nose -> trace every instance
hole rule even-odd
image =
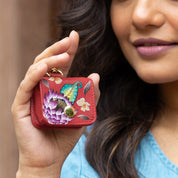
[[[133,9],[132,21],[133,25],[137,28],[142,29],[149,27],[159,27],[163,25],[165,21],[164,15],[161,10],[160,6],[159,6],[161,2],[158,0],[137,0],[135,4],[134,11]]]

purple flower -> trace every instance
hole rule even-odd
[[[67,98],[62,95],[58,94],[59,93],[52,91],[54,90],[49,90],[47,94],[44,96],[43,107],[43,116],[47,119],[49,123],[54,124],[67,124],[74,118],[72,117],[67,117],[64,111],[64,108],[62,108],[66,106],[68,107],[72,107],[72,105],[70,101]],[[59,106],[59,101],[62,101],[63,105],[65,104],[65,106]]]

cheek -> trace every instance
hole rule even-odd
[[[176,30],[178,35],[178,3],[175,4],[177,5],[174,5],[168,6],[164,8],[164,10],[165,8],[164,13],[167,18],[167,20],[169,24],[173,29],[175,32]]]
[[[117,6],[115,7],[111,6],[111,14],[110,12],[112,27],[114,32],[119,42],[120,42],[127,32],[129,28],[129,23],[128,19],[131,19],[127,17],[128,15],[123,11],[124,10],[117,7]]]

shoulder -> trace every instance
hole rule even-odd
[[[178,167],[177,167],[172,163],[168,159],[164,154],[156,142],[151,132],[149,131],[145,137],[143,138],[138,147],[135,156],[135,164],[139,174],[140,178],[155,178],[159,177],[170,178],[178,178]]]
[[[89,164],[85,156],[85,148],[86,136],[84,135],[82,135],[80,139],[76,145],[73,150],[69,155],[63,165],[61,174],[61,178],[99,178],[98,174],[96,172]]]

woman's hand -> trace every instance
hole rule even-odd
[[[32,95],[34,88],[40,80],[51,68],[55,67],[60,69],[66,77],[69,70],[78,47],[79,39],[78,33],[72,31],[69,37],[67,37],[51,46],[48,48],[38,56],[28,70],[23,81],[21,83],[18,89],[14,102],[12,106],[12,112],[14,119],[14,123],[19,150],[19,168],[17,173],[17,177],[23,177],[27,178],[34,177],[54,177],[52,178],[58,177],[59,178],[62,165],[67,156],[72,150],[75,145],[83,132],[85,128],[73,129],[53,129],[43,130],[37,129],[33,126],[31,122],[30,109],[30,99]],[[99,78],[98,74],[92,74],[88,77],[91,78],[94,82],[96,97],[96,101],[98,101],[99,95],[98,82],[99,84]]]

